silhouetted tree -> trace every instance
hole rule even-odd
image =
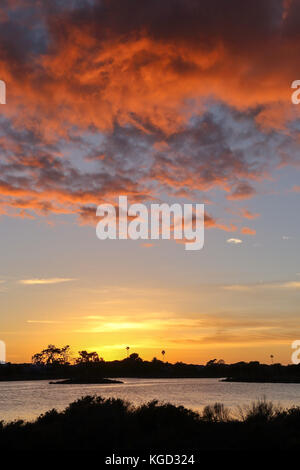
[[[54,345],[50,344],[47,348],[36,354],[32,356],[32,363],[39,365],[63,365],[68,364],[68,361],[70,353],[70,347],[71,346],[67,345],[62,348],[58,348]]]
[[[217,360],[216,358],[214,359],[209,360],[206,364],[206,366],[210,366],[215,364]]]
[[[100,362],[99,356],[97,352],[93,352],[89,353],[85,350],[83,350],[78,352],[79,354],[79,358],[77,358],[75,362],[78,364],[87,363],[91,363]]]
[[[130,353],[129,359],[133,360],[134,361],[142,361],[142,359],[140,358],[138,353],[132,353],[131,355]]]
[[[153,357],[152,361],[151,362],[153,363],[162,362],[155,357]]]

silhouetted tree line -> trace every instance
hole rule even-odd
[[[32,364],[9,364],[0,365],[0,380],[30,380],[86,377],[127,377],[160,378],[192,378],[196,377],[209,378],[224,378],[228,380],[254,382],[260,381],[287,382],[300,382],[300,365],[290,365],[286,366],[279,364],[262,364],[256,361],[227,364],[222,360],[213,359],[208,361],[205,365],[186,364],[182,362],[171,363],[160,360],[154,357],[151,361],[145,361],[136,352],[121,360],[105,361],[95,352],[79,351],[78,356],[71,364],[70,345],[58,348],[54,345],[50,345],[32,357]]]
[[[253,452],[254,450],[273,451],[277,455],[279,450],[298,450],[300,439],[300,407],[283,410],[264,400],[254,403],[249,407],[241,410],[238,417],[232,417],[230,411],[220,403],[205,407],[201,414],[180,406],[169,404],[159,404],[156,400],[136,408],[120,399],[87,396],[69,405],[64,411],[59,412],[54,409],[42,415],[34,422],[15,421],[7,424],[0,422],[0,449],[45,451],[66,450],[80,451],[97,450],[97,455],[108,455],[112,452],[117,454],[136,451],[140,453],[160,451],[164,454],[171,451],[182,454],[185,449],[196,451],[198,456],[202,450],[247,450]]]

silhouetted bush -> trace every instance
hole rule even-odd
[[[255,401],[249,406],[246,406],[243,411],[240,407],[240,414],[243,420],[247,422],[264,422],[273,420],[277,417],[282,415],[283,411],[281,407],[275,405],[271,402],[266,401],[266,398]]]
[[[41,416],[34,422],[16,421],[8,424],[0,423],[0,448],[20,450],[97,450],[103,453],[129,451],[181,451],[185,449],[210,450],[256,450],[260,449],[293,450],[298,449],[300,440],[300,407],[283,410],[264,400],[257,402],[246,408],[241,420],[231,417],[229,411],[220,403],[205,408],[202,414],[187,409],[183,407],[169,404],[160,404],[156,401],[136,407],[120,399],[87,396],[72,403],[62,412],[51,410]]]
[[[209,405],[205,406],[202,414],[202,418],[206,421],[219,422],[229,421],[229,410],[221,403],[216,403],[213,405]]]

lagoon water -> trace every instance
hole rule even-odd
[[[226,406],[231,408],[232,412],[237,412],[238,405],[242,407],[248,405],[253,401],[264,397],[284,407],[296,405],[300,405],[300,384],[290,384],[232,383],[222,382],[218,379],[145,379],[121,378],[124,384],[102,385],[51,385],[46,381],[0,382],[0,420],[9,421],[17,419],[32,420],[41,414],[53,408],[62,410],[71,402],[86,395],[100,395],[104,397],[115,397],[124,399],[136,405],[156,399],[162,402],[167,402],[200,411],[205,405],[221,402]]]

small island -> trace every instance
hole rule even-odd
[[[114,380],[106,378],[96,377],[85,377],[79,378],[81,377],[75,377],[77,378],[72,378],[56,381],[50,381],[49,384],[56,384],[54,385],[63,384],[61,385],[70,384],[122,384],[123,382],[118,380]]]

